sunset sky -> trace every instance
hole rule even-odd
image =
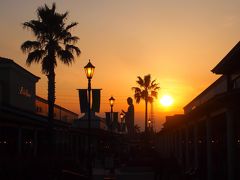
[[[82,53],[72,66],[68,67],[59,63],[56,72],[56,103],[80,114],[78,94],[76,89],[88,87],[83,68],[88,62],[88,58],[96,67],[91,87],[102,88],[101,115],[106,111],[110,110],[108,99],[113,95],[115,99],[114,111],[127,110],[127,97],[134,97],[131,87],[136,85],[137,76],[142,76],[149,74],[160,83],[159,97],[165,94],[171,95],[175,101],[171,107],[165,108],[160,105],[158,99],[154,106],[154,113],[157,129],[164,120],[164,116],[183,112],[183,107],[219,77],[210,71],[230,50],[240,39],[240,0],[203,0],[199,1],[189,0],[103,0],[56,0],[57,11],[62,12],[69,11],[68,23],[75,21],[79,23],[72,33],[81,38],[77,45],[81,49]],[[25,66],[26,55],[21,52],[20,45],[26,40],[34,40],[31,32],[23,29],[21,23],[36,18],[36,8],[46,3],[50,6],[53,1],[34,0],[6,0],[0,2],[0,56],[11,59],[42,79],[37,84],[37,94],[42,97],[47,98],[47,78],[41,74],[41,65],[33,65],[29,67]],[[142,126],[144,118],[144,103],[135,104],[136,123]]]

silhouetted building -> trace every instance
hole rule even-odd
[[[196,176],[200,179],[240,179],[240,100],[240,41],[222,60],[212,71],[213,73],[223,75],[218,79],[199,95],[184,107],[184,115],[180,115],[171,117],[167,117],[163,129],[160,133],[159,140],[159,148],[161,149],[162,155],[167,156],[174,155],[184,167],[185,173]]]
[[[7,108],[11,108],[28,112],[47,117],[48,113],[48,101],[36,95],[36,83],[40,78],[34,75],[14,62],[14,61],[9,59],[0,57],[0,106]],[[78,114],[72,112],[58,105],[54,105],[54,119],[72,123],[73,120],[78,118]]]
[[[20,109],[34,113],[35,111],[35,101],[36,83],[40,78],[34,75],[23,68],[17,64],[13,61],[12,60],[0,57],[0,101],[1,105],[6,107],[6,106],[14,108]]]
[[[13,158],[16,156],[23,155],[34,156],[43,154],[46,152],[47,138],[46,130],[48,126],[48,121],[47,117],[48,113],[48,101],[36,95],[36,83],[40,78],[34,75],[14,62],[15,61],[9,59],[0,57],[0,156]],[[71,128],[73,120],[78,118],[77,114],[55,104],[54,109],[54,130],[56,139],[55,144],[58,148],[60,154],[62,152],[66,153],[73,149],[70,148],[73,136]],[[78,136],[83,136],[83,142],[85,132],[78,129]]]
[[[48,167],[49,161],[53,160],[56,167],[66,168],[67,165],[71,169],[76,163],[80,166],[83,166],[86,161],[88,138],[89,133],[86,127],[87,119],[86,114],[77,121],[78,115],[58,105],[54,105],[53,136],[53,149],[54,153],[49,153],[49,149],[48,116],[48,101],[36,95],[36,82],[40,79],[8,58],[0,58],[0,170],[0,179],[5,172],[8,176],[9,171],[14,180],[19,174],[24,175],[27,173],[35,173],[30,170],[34,169],[42,173],[47,173],[47,169],[41,169]],[[112,135],[107,129],[106,124],[104,119],[97,116],[93,112],[92,117],[91,131],[92,151],[93,160],[98,158],[101,163],[110,150],[111,151],[118,149],[119,143],[117,134]],[[95,104],[93,108],[94,112],[99,111],[98,103],[101,103],[99,98],[99,102],[95,101]],[[98,98],[99,91],[95,91],[95,99]],[[39,163],[42,167],[38,168]],[[55,157],[49,157],[50,155]],[[62,162],[67,162],[66,164]]]

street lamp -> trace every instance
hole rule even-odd
[[[111,110],[111,130],[113,130],[113,107],[115,99],[111,96],[111,98],[109,99]]]
[[[121,125],[121,130],[119,131],[123,132],[124,131],[123,126],[123,120],[124,116],[123,112],[120,113]]]
[[[90,58],[88,64],[84,67],[86,75],[87,78],[89,78],[87,79],[91,81],[92,78],[94,73],[95,68],[96,67],[92,65],[90,61]]]
[[[149,131],[151,127],[151,123],[152,123],[150,119],[149,118],[148,123]]]
[[[124,115],[121,111],[120,115],[120,119],[123,120]]]
[[[92,163],[91,158],[91,80],[93,76],[95,67],[91,64],[90,59],[88,63],[84,68],[86,75],[86,76],[88,80],[88,163],[89,176],[90,178],[92,174],[92,170],[91,163]]]

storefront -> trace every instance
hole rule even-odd
[[[180,116],[167,117],[164,127],[159,136],[159,144],[160,150],[164,156],[169,156],[174,155],[179,161],[184,168],[184,172],[202,179],[239,179],[240,177],[239,161],[240,153],[240,109],[240,80],[240,65],[239,61],[240,57],[240,42],[223,58],[223,60],[211,71],[216,74],[221,74],[221,77],[212,84],[205,90],[184,107],[184,114]]]

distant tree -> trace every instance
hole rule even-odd
[[[78,37],[71,34],[70,30],[77,25],[76,21],[68,25],[67,26],[66,21],[68,16],[68,12],[63,13],[63,14],[56,12],[56,5],[57,4],[53,3],[51,9],[46,5],[39,7],[36,12],[37,14],[37,20],[32,20],[23,23],[23,28],[32,31],[36,39],[33,41],[28,40],[24,42],[21,46],[22,52],[29,54],[26,60],[26,64],[29,66],[33,63],[41,63],[42,67],[42,73],[46,75],[48,79],[48,117],[49,129],[52,129],[54,116],[55,90],[55,69],[57,66],[57,58],[64,64],[69,65],[74,61],[74,52],[78,57],[81,52],[79,48],[73,45],[80,39]]]
[[[151,81],[151,75],[149,74],[150,75],[145,75],[144,78],[139,77],[141,76],[136,77],[139,79],[135,82],[137,82],[138,87],[132,87],[132,88],[135,92],[134,97],[136,101],[136,103],[140,103],[140,102],[142,98],[145,102],[145,132],[147,132],[148,114],[148,102],[153,102],[153,99],[156,98],[157,98],[158,92],[158,91],[160,88],[158,83],[156,83],[156,80]]]

